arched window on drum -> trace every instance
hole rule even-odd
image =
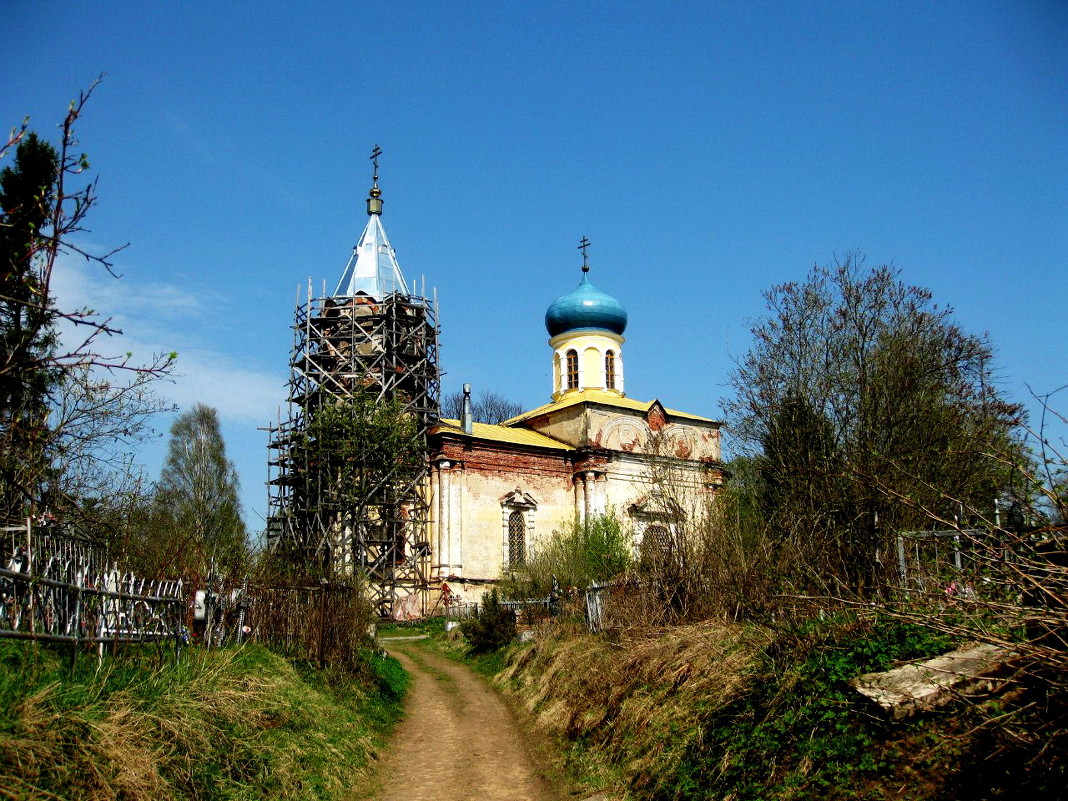
[[[567,389],[569,390],[579,388],[579,363],[577,351],[573,349],[566,352],[566,369]]]

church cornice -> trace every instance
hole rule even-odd
[[[447,439],[487,442],[512,447],[556,451],[571,451],[573,446],[527,427],[496,425],[477,423],[472,423],[472,433],[468,434],[461,429],[458,421],[443,419],[430,429],[429,436]]]
[[[670,421],[674,422],[718,428],[722,426],[722,422],[709,418],[684,412],[666,407],[657,399],[645,402],[609,393],[592,390],[584,390],[568,394],[560,399],[524,413],[504,422],[503,427],[515,427],[532,424],[536,421],[559,413],[576,406],[584,405],[588,408],[606,409],[636,416],[646,416],[654,405],[659,407]]]

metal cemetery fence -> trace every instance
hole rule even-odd
[[[1068,593],[1068,533],[1062,525],[1017,529],[955,529],[935,531],[901,531],[896,536],[898,590],[906,597],[933,597],[947,601],[1001,604],[1002,609],[1031,607],[1031,613],[1038,614],[1045,608],[1064,609]]]
[[[107,566],[104,556],[98,549],[48,529],[35,529],[28,519],[24,525],[0,529],[3,535],[0,551],[0,638],[37,640],[50,642],[98,644],[160,641],[171,639],[178,643],[182,635],[185,603],[181,581],[148,581]]]
[[[538,621],[553,616],[553,603],[551,598],[508,600],[500,601],[501,608],[509,610],[516,614],[517,622],[531,625]]]
[[[988,532],[976,529],[928,531],[900,531],[896,537],[896,550],[899,587],[904,591],[915,590],[922,592],[937,591],[950,586],[964,576],[973,577],[980,573],[989,556],[990,536]]]
[[[445,614],[446,620],[453,621],[462,621],[473,617],[477,614],[478,606],[478,602],[457,602],[449,605],[445,607]]]
[[[371,620],[364,596],[358,588],[346,585],[322,584],[318,586],[249,587],[244,602],[247,608],[245,620],[249,638],[265,644],[274,650],[293,658],[312,660],[324,664],[328,662],[352,662],[359,648],[365,644]]]

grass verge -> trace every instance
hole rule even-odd
[[[856,676],[944,652],[957,645],[935,631],[882,616],[842,616],[784,630],[710,622],[690,626],[591,636],[578,625],[556,624],[539,631],[534,640],[480,660],[483,670],[497,669],[496,681],[513,693],[563,749],[573,774],[590,788],[613,790],[617,796],[635,800],[728,799],[732,801],[788,799],[932,799],[1061,798],[1067,780],[1063,760],[1042,751],[1045,738],[1034,736],[1062,713],[1050,697],[1019,686],[1018,694],[972,699],[896,724],[878,716],[848,684]]]
[[[0,785],[13,797],[23,799],[291,799],[337,799],[351,797],[368,778],[370,765],[399,714],[408,677],[395,660],[367,651],[356,672],[324,671],[289,661],[257,645],[210,651],[188,650],[179,661],[159,657],[155,651],[132,651],[106,660],[98,670],[94,659],[82,660],[73,676],[58,653],[32,643],[0,643]]]

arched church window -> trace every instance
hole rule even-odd
[[[524,512],[517,510],[510,513],[508,519],[508,562],[510,566],[517,566],[525,563],[526,553],[526,522]]]
[[[576,350],[567,350],[566,356],[567,378],[567,389],[577,389],[579,385],[578,355]]]
[[[615,354],[613,350],[607,350],[605,358],[606,389],[616,389],[615,372]]]

